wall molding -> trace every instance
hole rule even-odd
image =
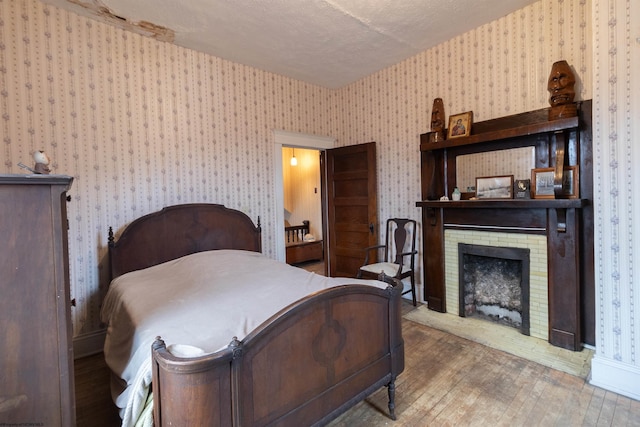
[[[85,357],[100,353],[103,351],[105,339],[106,339],[106,329],[102,329],[94,332],[80,335],[74,337],[73,342],[74,359]]]
[[[637,385],[640,384],[640,369],[636,366],[620,362],[595,354],[592,359],[591,364],[591,376],[589,382],[592,385],[629,397],[633,399],[640,400],[640,390]]]

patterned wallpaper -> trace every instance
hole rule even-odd
[[[0,107],[3,145],[0,149],[0,173],[24,173],[17,163],[32,164],[32,151],[43,149],[51,156],[53,173],[74,175],[69,212],[70,227],[69,236],[72,295],[78,302],[73,311],[74,334],[78,335],[99,329],[99,306],[107,284],[105,259],[108,226],[118,231],[136,217],[176,203],[201,202],[219,203],[244,211],[256,222],[259,216],[262,223],[264,253],[274,258],[273,129],[324,135],[332,133],[333,114],[328,107],[329,90],[233,63],[114,28],[32,0],[0,0]]]
[[[0,0],[0,102],[1,122],[0,173],[23,173],[17,162],[31,163],[32,151],[44,148],[53,160],[53,172],[75,176],[69,208],[72,294],[79,304],[72,312],[75,336],[100,330],[98,310],[106,284],[104,268],[108,225],[118,230],[136,217],[171,204],[189,202],[215,202],[245,211],[255,221],[262,218],[264,253],[274,258],[274,211],[273,129],[336,137],[338,146],[377,141],[380,218],[399,215],[420,219],[415,203],[420,197],[419,134],[428,131],[433,98],[443,97],[447,115],[472,110],[476,121],[547,107],[546,81],[553,61],[565,58],[578,76],[577,99],[594,98],[597,240],[605,242],[597,251],[598,357],[640,369],[637,356],[640,339],[637,324],[640,291],[633,285],[634,267],[640,263],[633,248],[640,238],[631,218],[638,217],[639,204],[626,196],[640,184],[639,172],[630,167],[640,156],[631,139],[638,131],[638,102],[630,93],[640,93],[630,71],[638,68],[638,11],[636,0],[592,0],[577,0],[542,0],[503,18],[480,27],[339,90],[325,89],[126,32],[31,0]]]
[[[638,268],[640,264],[640,230],[637,222],[640,217],[640,204],[636,196],[640,187],[640,147],[638,140],[640,133],[640,79],[636,73],[640,68],[640,4],[635,0],[594,0],[593,26],[594,78],[594,117],[598,118],[594,127],[594,169],[595,241],[599,243],[595,250],[596,288],[596,354],[592,363],[592,383],[627,394],[640,400],[640,283]]]
[[[447,116],[473,110],[474,122],[549,107],[547,83],[552,64],[563,58],[572,66],[577,77],[576,100],[591,99],[591,1],[542,0],[507,16],[459,36],[331,94],[340,113],[333,129],[339,146],[371,141],[377,141],[379,190],[378,194],[379,218],[400,215],[420,219],[419,209],[415,207],[415,201],[420,200],[419,135],[430,130],[431,110],[434,98],[442,97]]]

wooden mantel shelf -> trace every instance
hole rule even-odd
[[[576,115],[575,117],[563,118],[555,120],[546,120],[535,123],[525,123],[506,128],[497,129],[477,130],[471,132],[478,132],[466,137],[459,137],[435,143],[428,141],[428,133],[421,135],[420,151],[429,151],[475,144],[486,142],[493,142],[506,139],[545,133],[554,132],[578,128],[579,124],[579,119]],[[488,121],[477,124],[484,128],[492,126],[502,118]]]
[[[467,209],[467,208],[480,209],[543,209],[547,208],[556,209],[561,209],[582,208],[589,205],[589,199],[537,199],[517,200],[513,199],[501,200],[475,200],[453,201],[437,201],[433,200],[421,201],[416,202],[416,207],[432,208]]]

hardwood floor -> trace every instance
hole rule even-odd
[[[396,412],[398,420],[393,423],[387,416],[387,393],[384,387],[331,423],[332,427],[377,426],[451,426],[455,425],[486,426],[640,426],[640,402],[591,386],[582,379],[408,320],[403,320],[403,332],[405,343],[405,370],[396,381]],[[77,426],[108,427],[119,425],[119,418],[110,397],[109,384],[109,373],[101,354],[76,360],[75,366],[77,413]],[[405,313],[413,309],[411,303],[405,303],[402,308]]]
[[[104,360],[103,353],[93,355],[75,360],[75,381],[76,403],[76,423],[77,427],[104,427],[119,426],[121,422],[117,409],[111,398],[110,385],[110,372]]]

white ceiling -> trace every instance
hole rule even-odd
[[[42,0],[42,1],[98,20],[235,62],[328,88],[339,88],[413,56],[455,36],[499,18],[536,1],[532,0]]]

